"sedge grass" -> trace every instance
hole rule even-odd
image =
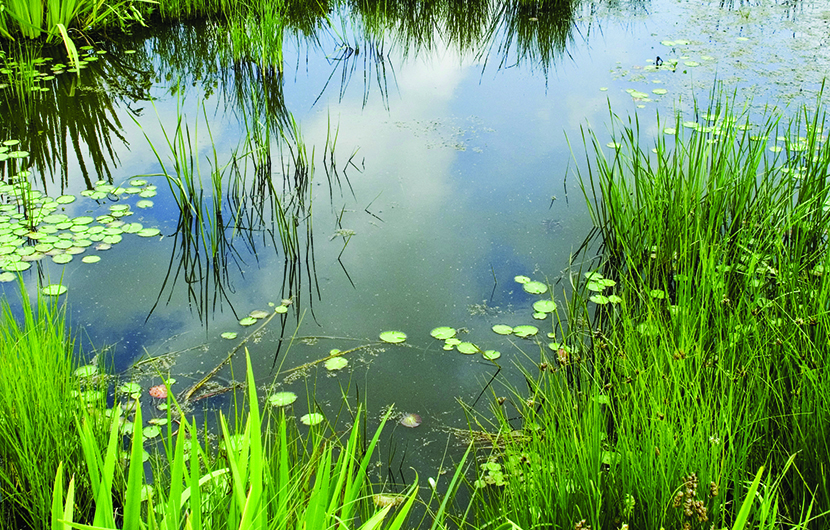
[[[73,374],[76,367],[74,341],[67,331],[65,309],[61,304],[38,297],[36,305],[32,306],[21,283],[22,300],[20,312],[13,311],[8,301],[3,298],[0,319],[0,462],[0,490],[2,494],[0,527],[18,527],[13,525],[24,524],[29,528],[46,528],[50,509],[52,484],[59,465],[63,462],[65,471],[74,474],[81,470],[82,460],[81,439],[74,426],[74,414],[86,414],[86,406],[101,410],[103,394],[99,383],[89,382],[84,388]],[[76,487],[76,503],[80,512],[85,512],[90,500],[89,482],[79,478]],[[92,426],[96,415],[90,414]],[[94,437],[97,431],[93,429],[89,434]]]
[[[830,512],[826,476],[830,450],[828,442],[828,369],[824,358],[830,325],[826,302],[830,287],[826,273],[830,148],[824,135],[825,115],[821,103],[786,122],[771,113],[751,122],[748,114],[732,108],[729,99],[714,93],[712,107],[699,112],[704,122],[685,125],[681,117],[661,126],[676,129],[677,136],[659,135],[654,152],[644,147],[636,117],[623,124],[614,116],[613,154],[593,132],[586,131],[583,144],[589,155],[587,168],[579,177],[599,235],[601,271],[572,274],[575,296],[567,306],[566,343],[582,345],[565,356],[540,346],[538,370],[524,374],[529,386],[495,408],[497,422],[485,428],[501,437],[480,467],[474,496],[478,524],[514,524],[520,527],[637,528],[775,528],[786,522],[799,528],[823,528]],[[608,290],[620,299],[617,304],[592,296],[585,286],[600,276],[610,279]],[[787,136],[786,149],[772,149],[779,134]]]

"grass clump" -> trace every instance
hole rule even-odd
[[[77,474],[82,468],[83,457],[80,439],[75,428],[76,415],[85,413],[87,407],[101,407],[105,395],[93,378],[87,378],[88,383],[82,386],[75,375],[74,342],[67,332],[64,307],[39,297],[34,308],[23,288],[22,314],[15,314],[5,298],[0,303],[0,415],[0,512],[0,518],[12,527],[44,528],[47,524],[52,497],[51,492],[55,474],[62,461],[67,472]],[[82,512],[89,501],[88,482],[78,479],[76,501]],[[90,425],[94,426],[94,415],[90,415]],[[95,436],[94,428],[89,435]]]
[[[788,123],[769,112],[758,121],[732,108],[728,99],[716,96],[709,110],[695,110],[700,119],[687,125],[679,115],[673,125],[678,135],[660,134],[652,151],[644,147],[636,117],[619,128],[612,156],[593,132],[584,132],[584,147],[591,155],[580,179],[599,237],[600,271],[570,278],[583,302],[572,304],[568,344],[583,344],[566,355],[541,348],[538,372],[527,373],[528,388],[497,408],[499,438],[481,471],[475,497],[481,522],[509,520],[523,528],[546,526],[569,528],[778,528],[780,524],[824,525],[830,508],[826,477],[830,451],[830,371],[824,358],[828,342],[828,245],[830,150],[825,132],[826,113],[820,101],[813,111],[803,110]],[[602,300],[589,284],[605,278]],[[508,402],[521,413],[515,419]],[[613,296],[616,303],[600,303]]]

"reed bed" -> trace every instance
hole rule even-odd
[[[805,109],[788,123],[771,112],[752,120],[749,112],[733,108],[731,99],[714,93],[709,109],[695,109],[695,119],[679,117],[662,125],[653,151],[644,146],[636,116],[625,123],[612,114],[612,142],[607,145],[590,129],[582,135],[588,161],[579,178],[599,236],[599,268],[571,276],[582,303],[569,303],[569,349],[540,349],[539,370],[525,374],[530,386],[494,407],[505,443],[481,463],[475,493],[480,524],[509,521],[519,527],[608,528],[780,528],[785,523],[802,529],[826,526],[830,500],[826,477],[830,451],[826,426],[830,418],[830,371],[825,360],[830,322],[828,316],[827,243],[830,148],[825,131],[826,114],[820,100],[814,110]]]

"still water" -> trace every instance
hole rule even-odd
[[[775,104],[792,113],[796,104],[815,102],[828,61],[823,41],[830,10],[808,2],[631,1],[627,2],[472,2],[463,9],[439,2],[420,5],[416,16],[402,8],[379,22],[357,7],[334,6],[330,23],[286,28],[282,74],[249,61],[229,59],[223,29],[209,24],[163,27],[95,43],[88,55],[102,50],[80,77],[61,73],[45,93],[24,103],[7,89],[0,137],[19,140],[29,151],[33,178],[47,195],[75,194],[79,199],[62,207],[69,217],[104,215],[113,204],[130,204],[133,215],[123,220],[161,229],[160,237],[129,235],[108,250],[87,249],[102,261],[59,265],[47,257],[22,274],[31,295],[40,282],[66,284],[69,313],[89,359],[98,348],[100,363],[128,378],[136,360],[163,355],[159,368],[177,380],[172,389],[182,392],[215,366],[254,329],[237,323],[252,310],[271,310],[285,298],[293,304],[246,343],[262,391],[289,390],[301,396],[292,408],[297,416],[317,410],[333,418],[341,409],[341,395],[366,402],[373,417],[390,405],[424,418],[418,429],[396,428],[385,456],[395,469],[437,469],[446,447],[458,444],[448,429],[468,426],[461,402],[485,413],[494,397],[524,391],[520,365],[530,368],[547,352],[547,331],[562,331],[551,319],[533,320],[531,304],[541,297],[527,293],[513,280],[518,274],[549,283],[559,305],[569,294],[568,271],[593,266],[584,253],[571,270],[571,260],[593,227],[574,168],[586,166],[582,132],[593,130],[601,146],[613,140],[612,112],[625,121],[637,115],[645,137],[654,137],[677,111],[695,119],[694,101],[705,107],[716,79],[739,107]],[[191,150],[205,185],[204,203],[211,202],[210,173],[238,156],[238,194],[225,184],[224,235],[215,258],[202,246],[187,245],[174,197],[151,145],[175,177],[165,134],[172,135],[178,121],[189,129]],[[461,329],[461,338],[503,353],[497,364],[445,349],[429,332],[440,325]],[[80,195],[101,180],[124,188],[137,177],[157,186],[152,208],[137,208],[138,196],[111,194],[97,201]],[[327,356],[331,349],[355,349],[345,370],[329,373],[321,364],[286,378],[287,370]],[[493,324],[534,324],[540,328],[539,340],[500,337],[491,331]],[[273,218],[277,199],[296,233],[294,253],[286,252]],[[271,131],[258,145],[270,153],[270,164],[253,165],[245,139],[253,131]],[[213,379],[221,388],[243,377],[241,353]],[[231,392],[193,402],[195,411],[228,406]],[[387,330],[402,330],[408,337],[403,345],[380,344],[378,334]],[[161,381],[144,367],[137,381],[146,387]],[[18,298],[14,281],[1,287],[11,300]],[[239,333],[234,340],[219,337],[228,330]],[[304,148],[307,167],[296,161]]]

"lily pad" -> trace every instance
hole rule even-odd
[[[280,314],[281,314],[287,313],[288,309],[287,306],[283,305],[276,306],[274,312]]]
[[[67,292],[68,289],[64,286],[59,284],[53,284],[43,287],[41,290],[42,294],[49,296],[58,296]]]
[[[404,342],[406,339],[406,334],[402,332],[398,331],[385,331],[380,334],[379,337],[381,341],[394,344]]]
[[[159,235],[161,231],[157,228],[145,228],[136,233],[138,236],[145,237],[154,237]]]
[[[91,255],[89,256],[85,256],[81,261],[88,264],[95,263],[99,262],[101,260],[100,256]]]
[[[344,369],[348,364],[347,359],[341,356],[337,356],[327,360],[324,364],[326,369],[330,371],[334,371]]]
[[[297,397],[295,393],[287,391],[277,392],[267,397],[267,401],[270,405],[278,407],[288,406],[289,405],[296,401]]]
[[[141,199],[143,200],[139,200],[136,204],[136,207],[141,208],[143,209],[152,207],[154,204],[154,202],[150,200],[145,199]]]
[[[258,319],[251,317],[246,317],[239,320],[239,324],[243,326],[250,326],[256,323]]]
[[[140,385],[131,381],[130,383],[124,383],[118,387],[119,392],[127,394],[133,394],[140,393],[142,390]]]
[[[156,425],[152,425],[145,427],[142,431],[143,437],[149,439],[154,438],[160,435],[161,431],[160,427]]]
[[[488,360],[495,360],[499,358],[500,358],[501,354],[499,351],[493,350],[485,350],[483,353],[483,357]]]
[[[496,333],[502,335],[509,335],[513,333],[513,327],[501,324],[497,324],[492,327],[492,330]]]
[[[440,340],[444,340],[452,338],[456,336],[456,331],[454,328],[445,326],[434,328],[430,333],[430,335],[435,338]]]
[[[94,365],[85,365],[78,368],[74,371],[74,375],[81,378],[95,376],[98,372],[98,367]]]
[[[257,319],[262,319],[267,317],[271,314],[270,313],[262,310],[254,310],[249,313],[250,318],[251,317]]]
[[[523,284],[523,289],[527,292],[531,294],[544,294],[547,290],[547,286],[543,283],[536,281],[530,281]]]
[[[513,277],[515,282],[523,284],[530,282],[531,280],[529,277],[521,275]]]
[[[538,332],[538,328],[534,326],[530,325],[521,325],[513,328],[513,333],[517,336],[524,338],[530,337],[536,335]]]
[[[300,419],[301,423],[310,426],[316,425],[320,423],[324,420],[324,416],[319,413],[310,413],[303,415]]]
[[[533,308],[536,312],[545,313],[551,313],[553,312],[558,308],[555,302],[551,300],[539,300],[533,303]]]
[[[74,257],[70,254],[59,254],[52,256],[52,258],[53,262],[59,264],[66,264],[72,261]]]
[[[231,340],[235,339],[238,335],[236,332],[222,332],[220,336],[225,339]]]
[[[459,352],[468,355],[474,354],[478,352],[479,348],[470,342],[462,342],[456,346]]]

